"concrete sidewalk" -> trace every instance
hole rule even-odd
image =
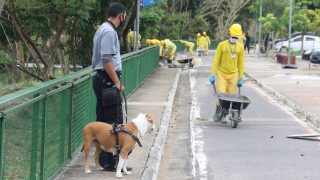
[[[311,68],[309,70],[309,62],[297,58],[297,65],[298,69],[283,69],[281,65],[271,58],[250,56],[248,54],[246,57],[246,73],[251,77],[256,80],[259,85],[270,93],[276,96],[281,99],[281,101],[285,103],[294,110],[297,115],[303,118],[314,126],[320,129],[320,92],[320,65],[315,64],[311,64]]]
[[[129,161],[128,166],[133,167],[133,174],[128,176],[124,176],[124,179],[140,179],[144,171],[147,167],[147,161],[149,166],[157,166],[157,164],[150,164],[149,159],[151,155],[149,153],[153,146],[158,146],[160,145],[155,143],[156,136],[159,140],[159,132],[164,131],[159,127],[161,119],[163,122],[164,117],[171,116],[171,110],[169,115],[166,110],[171,107],[170,102],[172,102],[174,97],[175,92],[177,83],[179,73],[179,69],[169,69],[164,67],[160,67],[134,94],[132,94],[128,100],[128,114],[129,120],[135,117],[140,113],[150,113],[155,117],[157,130],[151,134],[147,134],[140,140],[143,146],[141,149],[138,145],[129,157]],[[95,169],[93,158],[94,148],[91,148],[90,167],[93,172],[92,174],[85,174],[83,166],[83,153],[77,153],[73,159],[55,179],[60,180],[76,180],[96,179],[94,180],[103,179],[115,179],[115,172],[99,171]]]

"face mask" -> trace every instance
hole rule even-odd
[[[125,14],[122,14],[120,17],[120,24],[118,28],[122,27],[124,25],[125,19]]]
[[[231,37],[230,40],[229,40],[231,44],[236,44],[236,43],[238,39],[233,37]]]

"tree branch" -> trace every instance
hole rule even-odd
[[[44,81],[46,80],[37,75],[31,72],[26,68],[24,68],[24,66],[20,64],[19,63],[16,67],[23,72],[39,80],[43,82]]]

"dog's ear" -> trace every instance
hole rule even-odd
[[[153,116],[148,113],[147,112],[146,117],[148,121],[148,122],[153,123],[154,121],[154,120]]]

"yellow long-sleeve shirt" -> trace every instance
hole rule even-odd
[[[130,31],[128,34],[127,38],[128,42],[131,46],[133,46],[135,37],[135,31]],[[140,40],[141,42],[141,36],[139,33],[138,38],[138,44],[139,48],[141,45]]]
[[[201,36],[198,41],[198,47],[204,49],[205,47],[205,43],[206,45],[207,41],[206,37],[202,36]]]
[[[243,45],[239,42],[238,42],[234,45],[228,42],[230,41],[228,40],[220,42],[216,50],[215,56],[213,60],[212,72],[212,76],[216,74],[217,70],[222,72],[225,73],[233,73],[238,72],[241,79],[242,78],[244,77],[244,63],[245,65],[244,58],[244,49]],[[236,54],[234,58],[233,59],[232,54]]]
[[[188,48],[193,47],[194,47],[194,43],[192,42],[181,40],[180,39],[181,44]]]

